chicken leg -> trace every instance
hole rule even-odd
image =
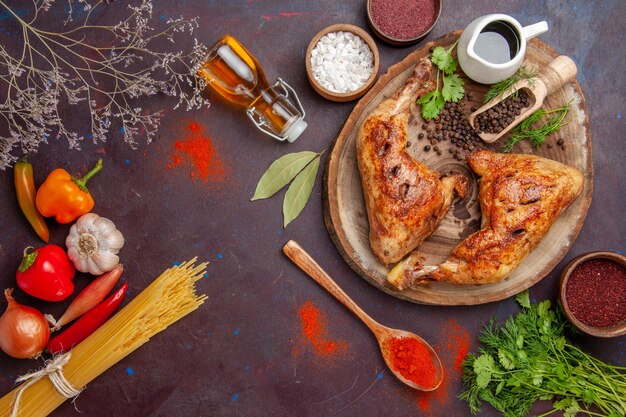
[[[498,282],[508,276],[539,243],[560,214],[576,199],[583,189],[583,174],[578,170],[555,161],[533,155],[517,154],[501,154],[480,150],[468,156],[467,161],[475,172],[481,177],[479,187],[479,198],[482,214],[482,228],[468,237],[453,249],[450,258],[437,266],[423,266],[419,254],[413,254],[394,268],[387,277],[389,282],[400,290],[418,284],[436,281],[443,281],[461,284],[481,284]]]
[[[370,245],[375,256],[385,265],[399,261],[419,245],[422,241],[433,233],[448,210],[453,199],[453,189],[463,198],[466,192],[466,178],[460,175],[453,175],[441,179],[441,175],[410,156],[406,153],[407,137],[407,126],[410,113],[410,105],[418,97],[432,90],[435,86],[431,79],[432,63],[425,57],[418,62],[412,75],[394,95],[382,101],[363,123],[357,139],[357,155],[370,227]]]

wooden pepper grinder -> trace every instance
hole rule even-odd
[[[519,81],[509,88],[505,94],[488,102],[470,115],[468,120],[471,126],[476,130],[475,121],[476,117],[507,98],[518,91],[523,90],[528,94],[530,106],[523,109],[522,113],[514,118],[513,122],[510,124],[499,133],[490,133],[484,132],[478,133],[479,137],[487,143],[491,143],[497,140],[516,126],[523,120],[535,111],[541,107],[546,97],[563,86],[565,84],[575,78],[577,71],[575,62],[570,58],[566,56],[558,56],[547,66],[541,69],[537,77],[529,80],[525,79]]]

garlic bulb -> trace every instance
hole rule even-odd
[[[100,275],[113,269],[119,262],[119,258],[117,254],[124,244],[124,237],[111,220],[100,216],[94,213],[87,213],[78,218],[77,222],[71,228],[68,236],[66,239],[66,245],[68,249],[68,257],[73,262],[76,269],[82,272],[87,272],[93,275]]]

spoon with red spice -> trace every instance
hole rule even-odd
[[[356,304],[297,242],[290,240],[283,248],[284,254],[319,284],[364,322],[377,338],[383,358],[394,375],[401,381],[412,388],[422,391],[432,391],[439,387],[443,379],[443,367],[437,354],[431,346],[419,336],[409,332],[384,326],[373,319]]]

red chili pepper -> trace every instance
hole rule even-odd
[[[114,293],[101,303],[85,314],[81,317],[71,326],[61,334],[51,339],[46,349],[51,354],[69,351],[72,347],[81,342],[98,329],[101,325],[105,323],[108,319],[122,302],[129,286],[127,281]]]
[[[66,324],[81,316],[95,307],[102,302],[119,280],[123,271],[123,265],[118,264],[113,270],[106,273],[97,278],[84,288],[74,299],[70,304],[65,312],[50,331],[56,331]]]
[[[64,250],[60,247],[56,245],[50,244],[30,252],[33,248],[29,247],[24,250],[24,257],[16,272],[16,276],[18,287],[31,296],[45,300],[54,302],[63,300],[70,296],[74,290],[74,285],[72,281],[75,275],[75,269]]]

